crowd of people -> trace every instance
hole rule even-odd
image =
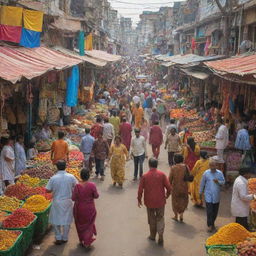
[[[99,195],[95,184],[89,181],[95,167],[95,178],[99,178],[104,181],[106,168],[110,168],[112,184],[122,189],[125,181],[125,171],[126,161],[132,159],[134,163],[133,182],[139,180],[138,195],[137,199],[139,208],[143,205],[143,198],[147,211],[150,230],[149,239],[155,241],[157,233],[159,246],[163,244],[165,206],[169,196],[171,196],[174,222],[184,222],[184,215],[190,199],[195,206],[202,208],[205,201],[207,220],[208,232],[216,232],[215,221],[218,215],[221,193],[221,188],[226,182],[222,171],[218,170],[217,164],[224,162],[223,153],[229,142],[228,123],[224,123],[222,119],[218,119],[216,138],[217,156],[209,158],[207,152],[202,150],[186,130],[180,137],[179,120],[173,119],[170,115],[168,107],[162,98],[161,91],[153,82],[151,88],[144,88],[142,84],[137,84],[133,81],[125,87],[114,90],[105,90],[99,95],[97,100],[109,106],[109,112],[96,117],[94,125],[85,128],[85,135],[81,138],[80,149],[84,156],[83,168],[80,173],[82,182],[78,183],[75,177],[65,171],[69,156],[68,144],[65,140],[65,135],[62,131],[58,131],[58,139],[53,142],[51,148],[51,160],[57,167],[58,171],[49,181],[46,187],[48,192],[53,192],[53,199],[50,214],[50,223],[53,225],[56,239],[55,244],[60,245],[67,242],[71,223],[74,218],[80,244],[89,249],[97,234],[95,225],[96,215],[96,209],[94,201]],[[20,135],[14,144],[14,139],[2,139],[1,162],[1,177],[4,187],[13,184],[16,176],[21,174],[26,168],[26,156],[23,144],[23,139]],[[249,202],[256,197],[248,193],[247,184],[251,174],[250,169],[242,168],[234,185],[231,206],[233,216],[236,217],[236,221],[248,229]],[[157,169],[162,144],[167,152],[170,169],[169,176]],[[41,138],[48,139],[52,136],[49,128],[46,124],[41,131]],[[242,129],[238,134],[237,145],[241,145],[241,140],[248,134]],[[37,153],[32,145],[29,152],[31,159]],[[144,172],[144,162],[148,158],[149,172]],[[152,154],[149,151],[148,143],[151,147]],[[133,69],[131,75],[136,76]]]

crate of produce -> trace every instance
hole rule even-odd
[[[23,234],[22,231],[11,231],[17,234],[16,240],[15,238],[13,245],[7,249],[0,250],[0,256],[22,256],[23,254],[22,249],[21,251],[21,246]],[[8,236],[9,240],[11,238],[10,235]],[[9,231],[11,230],[3,230],[5,233],[5,231]],[[2,248],[2,243],[1,246],[0,248]]]
[[[236,256],[238,255],[236,246],[234,245],[215,245],[211,246],[206,246],[206,251],[208,256]]]
[[[48,228],[49,222],[49,215],[51,206],[51,202],[48,207],[43,211],[42,212],[34,213],[37,217],[37,221],[35,227],[35,235],[37,238],[43,236],[46,232]]]
[[[24,203],[23,201],[16,199],[18,198],[5,196],[0,196],[0,210],[3,211],[10,213],[14,211],[19,208],[21,208]]]
[[[34,219],[27,227],[15,228],[4,228],[7,230],[14,230],[21,231],[23,232],[21,246],[20,248],[23,253],[25,253],[32,243],[33,242],[33,238],[35,229],[35,226],[37,221],[37,217],[36,215]]]

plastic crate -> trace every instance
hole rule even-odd
[[[237,249],[235,245],[214,245],[212,246],[205,246],[206,250],[208,256],[216,255],[217,254],[213,254],[214,249],[217,249],[223,252],[226,252],[228,256],[234,256],[238,255],[237,253]]]
[[[18,231],[20,232],[20,235],[18,236],[16,241],[12,247],[7,250],[3,251],[0,251],[0,256],[22,256],[23,254],[22,250],[21,249],[20,250],[22,241],[23,233],[22,231]]]
[[[20,200],[20,205],[17,209],[19,208],[23,208],[21,207],[23,206],[25,202],[22,200]],[[13,212],[11,211],[9,211],[0,209],[0,211],[2,211],[6,212],[10,214]],[[16,210],[16,209],[15,209],[15,210]]]
[[[43,211],[42,212],[34,213],[37,217],[37,221],[35,227],[35,236],[38,238],[44,235],[46,232],[48,228],[49,220],[49,216],[50,210],[52,203],[50,203],[48,207]]]
[[[26,227],[18,228],[4,228],[7,230],[13,230],[22,231],[23,233],[21,247],[22,252],[25,253],[32,243],[35,229],[36,222],[37,220],[37,216],[35,216],[35,219]]]

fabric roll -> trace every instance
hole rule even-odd
[[[20,45],[24,47],[31,48],[40,47],[40,37],[41,33],[39,32],[33,31],[28,29],[22,28],[22,33],[20,43]]]
[[[43,18],[43,12],[24,9],[23,12],[24,28],[27,29],[34,31],[41,32],[42,32]]]
[[[4,25],[15,26],[22,26],[22,16],[23,8],[10,6],[2,6],[0,9],[0,24]]]
[[[19,43],[20,41],[22,29],[22,27],[16,26],[0,25],[0,40],[8,41],[10,42]]]

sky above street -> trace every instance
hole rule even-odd
[[[174,1],[172,0],[139,0],[141,1],[135,0],[109,0],[109,3],[110,1],[112,7],[117,10],[122,16],[127,17],[131,17],[133,21],[133,26],[136,26],[136,24],[139,20],[139,15],[144,11],[155,11],[159,10],[160,7],[165,6],[172,6]]]

